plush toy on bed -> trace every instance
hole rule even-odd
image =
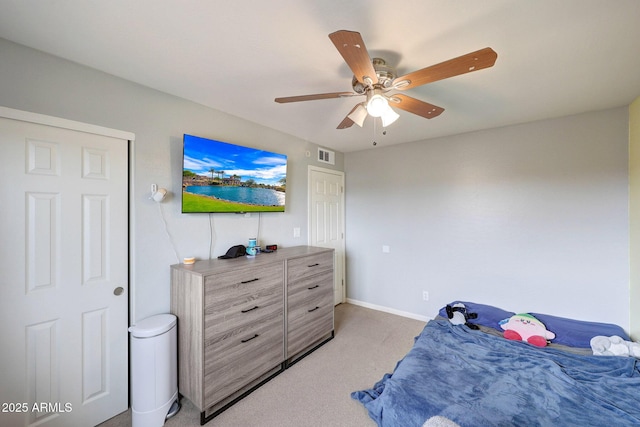
[[[591,347],[594,355],[603,356],[628,356],[640,358],[640,343],[625,340],[619,336],[595,336],[590,340]]]
[[[449,319],[452,324],[457,325],[465,325],[472,329],[477,330],[480,328],[476,325],[472,324],[468,322],[468,319],[477,319],[477,314],[468,312],[465,305],[461,303],[457,303],[455,304],[446,306],[446,312]]]
[[[555,338],[555,334],[547,330],[544,324],[530,314],[522,313],[524,314],[517,314],[509,318],[503,320],[499,322],[501,328],[505,330],[504,337],[509,340],[524,341],[539,347],[545,347],[550,339]]]

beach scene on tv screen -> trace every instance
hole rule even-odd
[[[286,169],[287,157],[284,155],[228,143],[193,136],[184,135],[183,175],[182,184],[182,212],[187,213],[210,212],[283,212],[285,208],[286,180]]]

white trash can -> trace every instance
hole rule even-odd
[[[130,327],[131,359],[132,427],[158,427],[163,426],[166,419],[174,415],[180,408],[178,398],[177,375],[177,317],[171,314],[159,314],[140,321],[135,325]]]

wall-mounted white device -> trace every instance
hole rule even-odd
[[[157,184],[152,184],[151,187],[151,195],[150,199],[154,200],[156,202],[162,202],[165,198],[167,194],[167,190],[164,188],[158,188]]]

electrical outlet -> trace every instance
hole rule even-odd
[[[429,299],[429,292],[427,291],[423,291],[423,299],[424,301],[428,301]]]

